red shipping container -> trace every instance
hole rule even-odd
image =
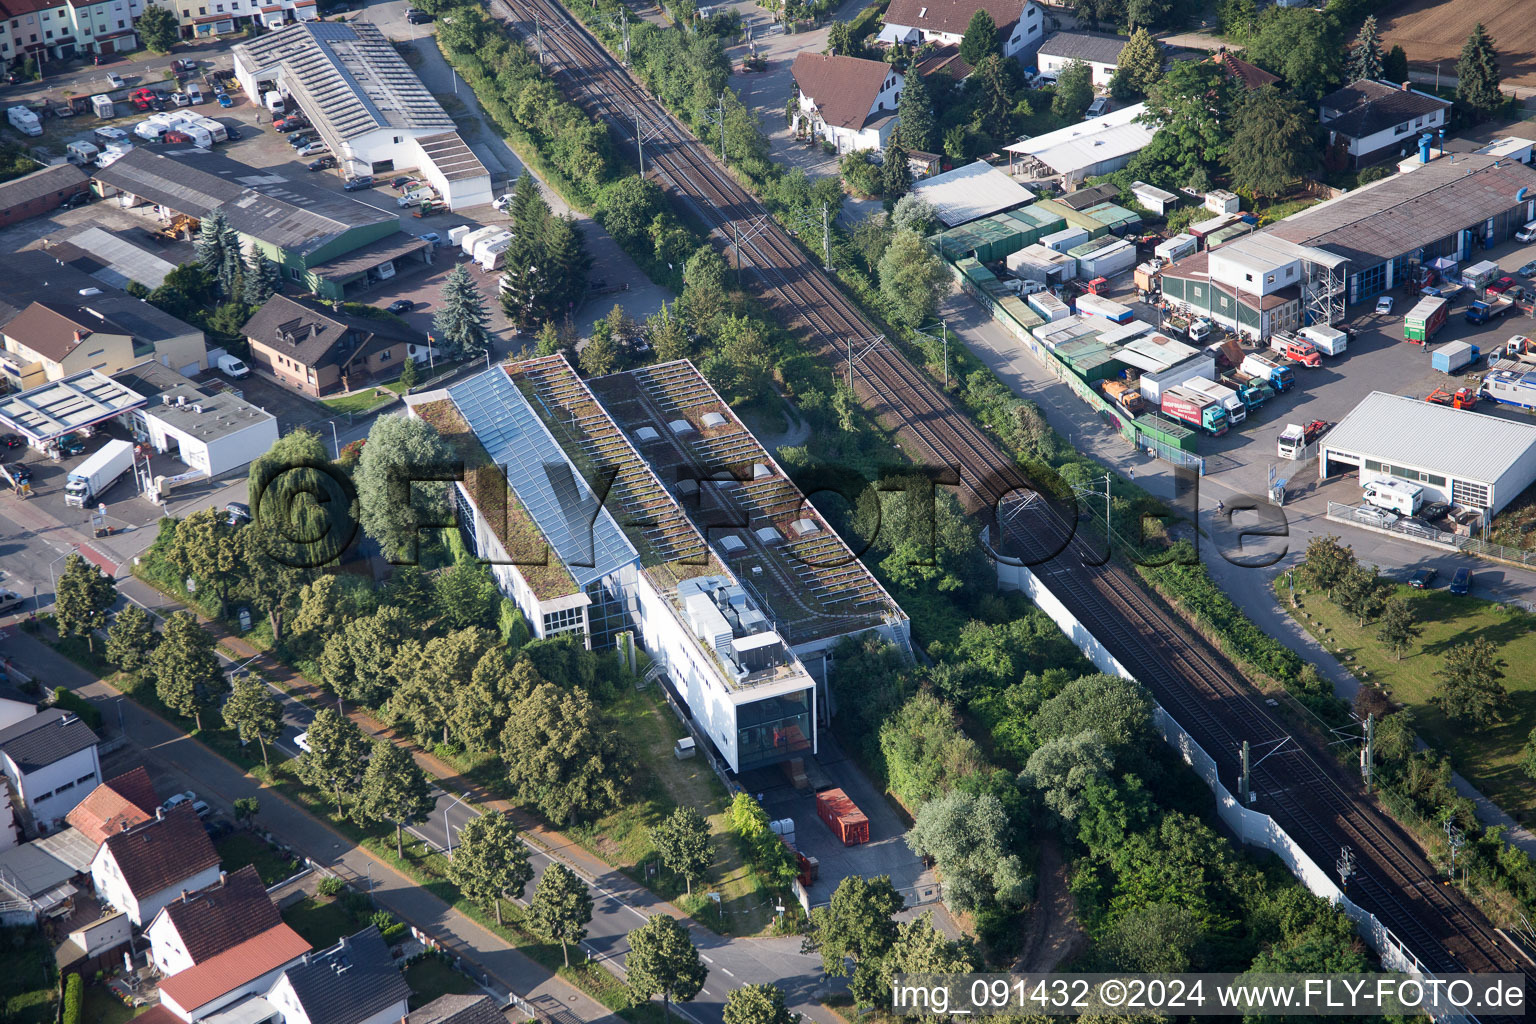
[[[817,794],[816,802],[818,815],[832,832],[847,846],[869,842],[869,821],[842,789],[830,789]]]

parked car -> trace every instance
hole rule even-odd
[[[297,148],[296,152],[299,157],[305,157],[329,153],[329,147],[324,141],[316,139],[309,142],[302,146]]]
[[[226,92],[220,92],[216,94],[217,104],[222,108],[229,108],[233,106],[233,100]]]
[[[287,141],[290,146],[296,150],[305,146],[314,141],[313,137],[306,134],[296,134],[289,137]]]
[[[72,457],[83,455],[86,449],[85,439],[76,434],[69,434],[59,441],[58,447],[64,457]]]
[[[21,594],[7,590],[0,590],[0,614],[7,613],[20,608],[26,600]]]
[[[1448,588],[1449,593],[1455,595],[1468,595],[1472,582],[1472,573],[1467,567],[1457,569]]]
[[[1394,300],[1392,296],[1380,296],[1375,305],[1375,312],[1378,314],[1389,314],[1393,311]]]
[[[217,841],[230,835],[235,831],[235,826],[229,821],[222,819],[216,819],[211,821],[204,821],[204,827],[206,832],[211,840]]]
[[[224,509],[229,525],[238,526],[251,521],[252,515],[249,505],[241,502],[228,502]]]
[[[413,8],[407,11],[406,19],[409,24],[415,25],[431,23],[434,19],[432,15],[420,10]]]
[[[423,240],[428,242],[436,246],[441,244],[442,238],[440,234],[435,232],[426,232],[419,236]]]
[[[106,76],[110,88],[115,90],[125,88],[126,84],[123,78],[116,73],[109,72]]]
[[[1372,506],[1359,506],[1354,509],[1353,516],[1357,520],[1379,527],[1386,527],[1395,521],[1395,517],[1388,511]]]
[[[1531,260],[1516,270],[1517,275],[1529,278],[1536,277],[1536,260]]]
[[[1108,112],[1109,108],[1109,98],[1100,96],[1094,99],[1088,107],[1086,111],[1086,116],[1091,118],[1100,116]]]
[[[178,107],[183,107],[188,106],[192,103],[190,99],[184,92],[177,92],[170,95],[173,104]]]
[[[87,190],[75,194],[65,201],[61,206],[65,209],[71,209],[88,204],[93,201],[95,197],[94,193]]]
[[[414,307],[414,302],[406,299],[401,299],[393,302],[386,307],[386,311],[393,314],[399,314],[411,311]]]
[[[226,129],[227,141],[237,141],[242,137],[242,133],[236,128],[229,125]]]
[[[307,169],[312,172],[335,168],[337,164],[336,159],[330,155],[325,155],[311,162],[307,165]]]
[[[390,181],[390,188],[400,189],[407,185],[414,184],[416,180],[408,176],[397,176]]]
[[[285,118],[281,118],[274,122],[274,128],[280,133],[286,134],[300,129],[309,127],[307,120],[301,116],[293,115]]]
[[[1444,518],[1449,514],[1450,506],[1443,502],[1431,502],[1425,504],[1420,511],[1420,516],[1430,522],[1436,522]]]
[[[30,483],[33,473],[31,466],[24,463],[7,463],[5,467],[6,472],[16,483],[21,484]]]
[[[197,801],[197,794],[193,791],[190,790],[174,795],[168,799],[161,805],[163,810],[169,811],[185,803],[192,803]]]
[[[375,181],[372,176],[365,175],[351,177],[344,184],[344,190],[349,192],[370,189],[374,187]]]
[[[6,433],[0,436],[0,447],[7,449],[12,449],[25,446],[25,442],[23,438],[14,433]]]
[[[1415,571],[1410,578],[1409,585],[1415,589],[1429,589],[1437,575],[1437,570],[1433,568],[1423,568]]]
[[[1516,283],[1513,277],[1509,276],[1503,276],[1486,286],[1486,291],[1490,294],[1501,294],[1514,287]]]

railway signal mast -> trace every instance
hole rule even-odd
[[[1341,846],[1336,865],[1336,869],[1339,875],[1342,887],[1347,889],[1350,878],[1356,873],[1356,859],[1355,854],[1351,846],[1346,844]]]

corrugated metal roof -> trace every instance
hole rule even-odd
[[[80,191],[88,177],[74,164],[61,163],[0,183],[0,209],[7,209],[33,200],[53,192]]]
[[[446,180],[453,181],[488,176],[488,170],[457,132],[446,132],[433,135],[420,137],[416,141],[432,164],[437,167]]]
[[[1324,438],[1323,447],[1439,474],[1493,484],[1536,443],[1536,426],[1384,392],[1371,392]]]
[[[938,217],[947,226],[953,227],[1033,200],[1036,196],[1006,174],[981,159],[970,164],[915,183],[911,191],[933,206]]]
[[[1137,104],[1004,147],[1009,152],[1032,156],[1059,173],[1071,173],[1138,152],[1146,146],[1158,129],[1153,125],[1140,123],[1135,120],[1145,109],[1145,104]]]

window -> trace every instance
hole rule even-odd
[[[49,39],[53,38],[54,34],[52,30],[45,30],[45,38]]]
[[[1452,481],[1452,502],[1471,508],[1486,509],[1489,504],[1489,490],[1487,486],[1473,482],[1457,479]]]
[[[292,267],[288,268],[289,278],[296,281],[300,279],[300,275],[297,269]]]
[[[378,358],[380,362],[388,362],[391,355],[391,350],[385,350],[380,353]]]
[[[203,16],[206,15],[206,7],[198,7],[199,16]]]
[[[1274,274],[1270,274],[1266,276],[1266,284],[1274,284],[1276,279]]]
[[[76,784],[81,784],[92,781],[96,778],[95,772],[94,771],[83,776],[76,780]]]
[[[1434,486],[1443,488],[1446,483],[1446,477],[1433,474],[1427,474],[1426,477],[1428,483]]]
[[[1245,281],[1251,284],[1254,280],[1254,276],[1250,273],[1245,273]]]
[[[1378,472],[1382,470],[1382,464],[1375,460],[1365,459],[1363,463],[1365,470],[1372,472]]]
[[[216,4],[216,12],[220,13],[224,13],[224,4]]]
[[[105,351],[104,347],[103,349],[99,349],[89,353],[86,358],[94,358],[103,355]]]
[[[1407,133],[1410,129],[1410,125],[1407,123],[1397,125],[1394,129],[1394,134],[1399,135]]]
[[[580,606],[572,608],[565,609],[543,614],[543,632],[545,637],[563,632],[581,629],[583,624],[583,612]]]
[[[117,25],[118,28],[121,29],[125,28],[125,22],[122,20],[118,20]]]

